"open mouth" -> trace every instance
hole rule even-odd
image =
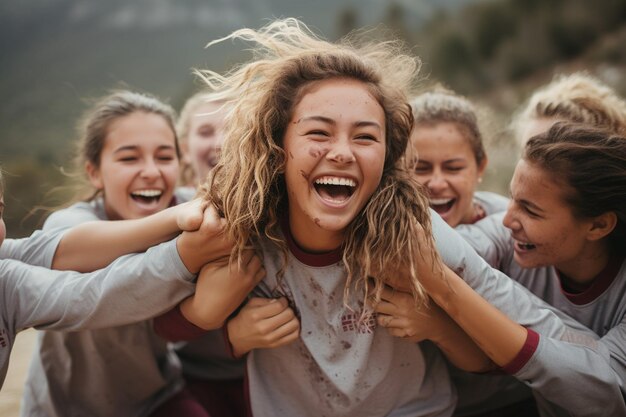
[[[357,183],[353,180],[354,179],[330,176],[324,176],[315,180],[313,185],[319,196],[324,200],[331,203],[342,203],[348,200],[353,194],[356,189]]]
[[[131,192],[131,198],[135,201],[142,204],[149,205],[154,204],[158,204],[163,192],[162,190],[152,189],[146,189],[142,190],[139,190]]]
[[[457,199],[451,198],[441,198],[437,199],[433,198],[430,201],[430,205],[432,209],[441,215],[446,213],[450,211],[454,205]]]
[[[523,252],[532,250],[536,248],[536,245],[530,243],[518,241],[519,240],[515,240],[515,245],[518,250]]]

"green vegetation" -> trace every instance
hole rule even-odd
[[[296,5],[286,1],[272,1],[268,7],[280,7],[282,11],[255,9],[256,3],[250,2],[251,11],[231,10],[228,2],[220,3],[225,19],[211,17],[209,8],[218,6],[199,0],[182,3],[158,3],[180,23],[161,26],[160,14],[142,12],[143,2],[119,0],[80,6],[75,0],[49,0],[41,4],[8,2],[0,7],[0,93],[5,100],[0,108],[0,163],[7,174],[6,216],[9,237],[25,236],[40,224],[43,211],[27,216],[33,207],[55,207],[67,200],[68,192],[49,192],[68,182],[60,168],[70,169],[72,139],[76,137],[74,126],[89,99],[106,93],[110,88],[123,87],[154,93],[178,108],[200,84],[191,74],[194,67],[222,70],[240,60],[242,45],[228,43],[205,50],[205,42],[228,33],[244,24],[258,26],[263,23],[257,15],[245,18],[246,12],[301,16],[310,26],[322,28],[329,37],[340,36],[372,20],[374,5],[381,11],[376,18],[398,36],[403,37],[423,61],[424,86],[439,81],[493,111],[485,133],[492,141],[490,148],[490,168],[482,187],[506,193],[517,152],[505,128],[513,112],[534,88],[550,80],[555,73],[586,69],[603,79],[622,94],[626,94],[626,0],[596,0],[591,4],[584,0],[437,0],[431,1],[397,0],[382,4],[374,2],[344,2],[353,5],[342,9],[335,1],[324,7],[311,3],[307,11],[289,12]],[[182,16],[207,17],[212,23],[208,25],[192,19],[190,24],[180,24]],[[140,21],[121,27],[130,9]]]

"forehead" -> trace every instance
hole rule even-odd
[[[367,84],[356,80],[344,78],[333,78],[330,79],[312,82],[303,88],[301,99],[295,104],[293,114],[299,118],[308,113],[314,113],[325,117],[336,118],[350,117],[360,119],[371,119],[384,120],[384,110],[378,101],[372,94]]]
[[[565,182],[558,179],[550,172],[536,164],[522,159],[518,163],[515,169],[511,183],[511,191],[513,198],[528,199],[535,199],[539,198],[543,200],[556,202],[560,204],[565,204],[565,196],[572,190]]]
[[[119,118],[113,121],[109,126],[104,146],[112,148],[116,148],[120,146],[143,146],[153,144],[156,146],[175,145],[175,137],[174,132],[164,117],[154,113],[136,112]]]
[[[474,155],[470,142],[459,127],[455,123],[449,122],[441,122],[432,124],[420,124],[415,126],[411,134],[411,139],[416,149],[425,156],[431,154],[445,156],[451,156],[460,154],[472,156]]]

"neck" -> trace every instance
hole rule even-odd
[[[343,231],[330,231],[322,228],[316,224],[310,226],[303,224],[293,217],[289,215],[289,228],[292,236],[296,244],[305,251],[312,253],[321,253],[333,251],[342,245],[344,238]]]
[[[598,275],[607,265],[610,259],[610,249],[604,241],[599,241],[588,245],[580,254],[570,261],[561,263],[554,267],[566,277],[565,282],[566,286],[575,291],[583,291],[590,286]]]

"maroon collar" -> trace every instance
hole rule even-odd
[[[342,247],[326,252],[319,253],[309,252],[299,246],[293,237],[290,230],[288,214],[286,214],[280,217],[280,226],[290,251],[299,261],[306,265],[316,267],[323,267],[335,264],[342,260],[343,253],[343,249]]]
[[[606,291],[616,277],[625,259],[625,255],[622,254],[618,255],[612,255],[604,268],[593,280],[591,285],[581,293],[572,293],[565,290],[563,286],[563,281],[569,278],[559,271],[555,269],[559,278],[561,290],[568,300],[577,305],[582,305],[590,303]]]

